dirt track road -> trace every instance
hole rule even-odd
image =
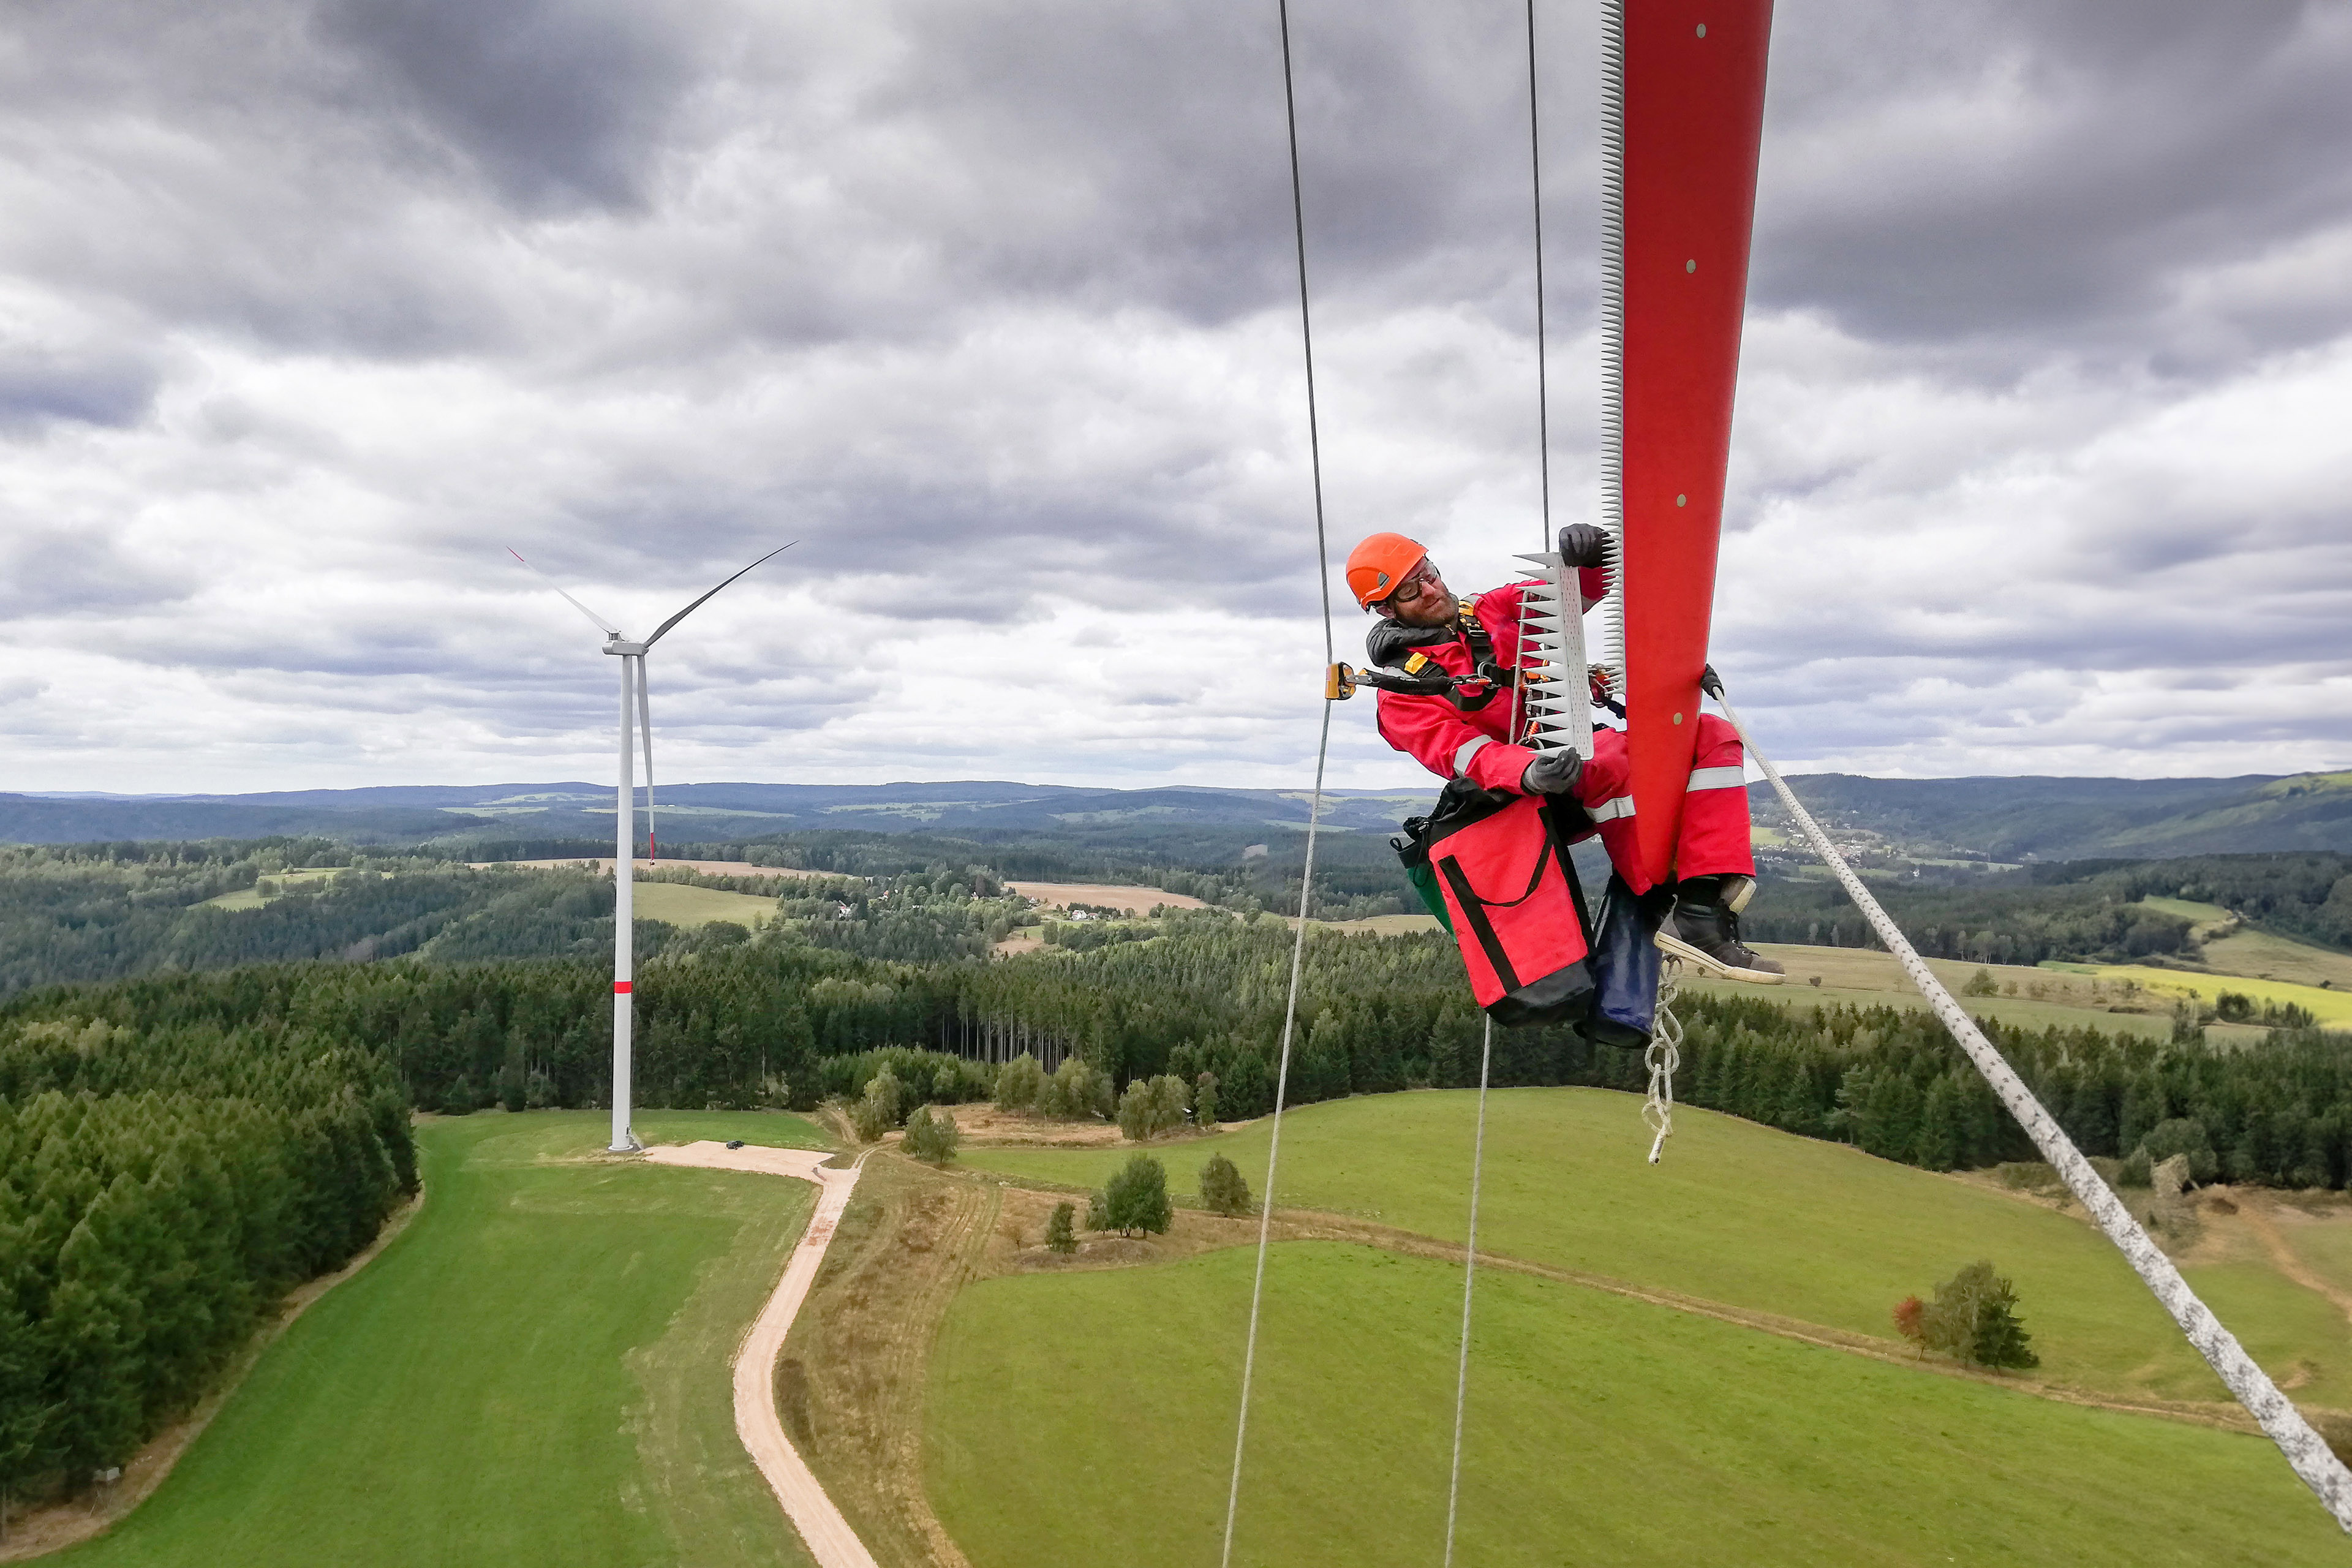
[[[775,1403],[774,1367],[787,1331],[810,1289],[857,1177],[858,1171],[821,1169],[827,1152],[750,1146],[731,1151],[715,1141],[648,1149],[645,1158],[656,1163],[771,1173],[815,1182],[822,1189],[814,1212],[774,1291],[752,1324],[733,1363],[733,1397],[738,1434],[820,1568],[877,1568],[874,1559],[786,1437]]]

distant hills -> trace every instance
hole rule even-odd
[[[661,785],[656,794],[661,835],[675,842],[740,839],[784,832],[845,828],[948,836],[1057,835],[1107,830],[1206,828],[1273,832],[1304,830],[1309,806],[1307,792],[1179,787],[1126,790],[1028,784],[996,780],[866,785],[806,785],[741,783]],[[45,843],[317,835],[355,843],[397,845],[499,838],[595,839],[612,836],[614,789],[583,782],[466,786],[398,786],[220,795],[132,796],[0,795],[0,842]],[[1358,831],[1391,831],[1402,817],[1427,808],[1433,792],[1342,791],[1327,795],[1326,824]]]
[[[2352,851],[2352,772],[2281,776],[2148,780],[2045,777],[1992,777],[1934,780],[1896,780],[1825,773],[1790,779],[1800,799],[1823,822],[1877,834],[1916,857],[1941,848],[2007,861],[2106,858],[2147,859],[2203,855],[2313,850]],[[1765,785],[1750,786],[1760,820],[1776,820],[1780,814]]]
[[[1790,781],[1808,806],[1842,832],[1870,835],[1908,857],[1942,853],[2006,861],[2352,849],[2352,773],[2164,780],[2029,777],[1894,780],[1840,774],[1802,775]],[[1121,790],[983,781],[850,785],[729,783],[660,787],[660,832],[667,842],[740,840],[791,832],[845,828],[954,837],[1102,837],[1214,829],[1217,837],[1301,831],[1307,816],[1307,792],[1181,787]],[[607,838],[614,824],[610,786],[569,782],[156,796],[0,794],[0,842],[49,843],[316,835],[347,842],[392,846]],[[1326,822],[1338,828],[1381,834],[1428,805],[1433,791],[1338,791],[1328,798]],[[1779,808],[1766,785],[1752,785],[1759,821],[1776,821]]]

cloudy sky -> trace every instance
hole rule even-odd
[[[607,616],[640,632],[774,542],[801,542],[674,632],[652,660],[662,773],[698,780],[1303,784],[1311,766],[1322,659],[1273,4],[477,0],[16,0],[0,16],[0,682],[1,789],[171,791],[602,777],[610,763],[613,670],[590,627],[504,553],[516,547]],[[1781,0],[1776,35],[1714,658],[1779,761],[1881,773],[2236,773],[2352,764],[2352,3]],[[1334,552],[1379,527],[1426,537],[1457,588],[1494,582],[1539,537],[1522,18],[1517,5],[1296,0],[1304,158]],[[1541,0],[1558,521],[1596,510],[1597,19],[1592,5]],[[1335,712],[1335,782],[1409,783],[1360,700]],[[1364,625],[1340,593],[1342,658]]]

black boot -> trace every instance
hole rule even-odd
[[[1740,942],[1738,909],[1753,888],[1752,879],[1727,876],[1687,879],[1676,888],[1677,901],[1670,931],[1662,931],[1657,940],[1661,949],[1712,976],[1770,984],[1782,984],[1786,973],[1781,963],[1755,952]]]

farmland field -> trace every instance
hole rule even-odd
[[[271,1347],[153,1497],[105,1536],[54,1559],[75,1568],[143,1568],[209,1563],[259,1568],[323,1563],[520,1568],[807,1561],[734,1434],[728,1362],[803,1224],[814,1190],[797,1181],[601,1159],[608,1121],[600,1112],[538,1112],[432,1121],[418,1129],[425,1195],[422,1212],[374,1262],[321,1299]],[[782,1114],[646,1112],[636,1125],[647,1142],[730,1137],[803,1147],[825,1146],[814,1126]]]
[[[640,880],[633,889],[634,910],[637,919],[655,920],[683,927],[696,927],[724,920],[752,929],[776,917],[776,899],[677,883]]]
[[[2107,1242],[2081,1220],[1997,1191],[1703,1110],[1682,1107],[1663,1163],[1650,1167],[1635,1097],[1603,1089],[1496,1090],[1490,1100],[1481,1246],[1519,1258],[1833,1329],[1893,1339],[1888,1314],[1895,1300],[1928,1290],[1968,1261],[1990,1257],[2016,1279],[2044,1380],[2116,1396],[2200,1401],[2225,1398],[2218,1382]],[[1305,1107],[1286,1115],[1279,1205],[1341,1214],[1452,1242],[1463,1237],[1475,1096],[1459,1090],[1350,1099]],[[2283,1376],[2298,1370],[2297,1398],[2327,1406],[2352,1405],[2352,1346],[2326,1300],[2262,1268],[2229,1264],[2210,1281],[2191,1257],[2183,1268],[2259,1360]],[[967,1148],[965,1164],[1019,1179],[1093,1189],[1132,1151],[1108,1149]],[[1265,1172],[1267,1123],[1158,1146],[1173,1190],[1188,1194],[1213,1150],[1233,1157],[1255,1191]]]
[[[2342,1536],[2263,1440],[2056,1403],[1980,1383],[1937,1377],[1562,1283],[1496,1272],[1480,1277],[1457,1560],[1473,1563],[1800,1563],[2296,1564],[2342,1562]],[[966,1289],[950,1310],[931,1366],[926,1466],[933,1506],[975,1568],[1072,1562],[1173,1568],[1217,1560],[1252,1261],[1248,1247],[1233,1247],[1157,1268],[998,1277]],[[1440,1556],[1461,1279],[1457,1266],[1335,1243],[1293,1242],[1274,1249],[1234,1561],[1247,1564],[1421,1564]]]
[[[2161,997],[2193,995],[2210,1005],[2225,991],[2247,996],[2258,1003],[2295,1004],[2310,1011],[2323,1028],[2352,1028],[2352,993],[2277,980],[2142,966],[2104,966],[2095,971],[2103,980],[2131,980]]]

